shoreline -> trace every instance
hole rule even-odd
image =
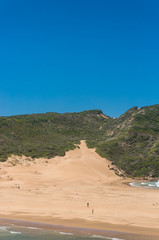
[[[159,232],[159,230],[155,228],[149,228],[129,226],[120,225],[93,221],[89,221],[81,219],[65,219],[51,218],[53,219],[45,218],[40,218],[35,216],[29,217],[23,217],[25,216],[20,217],[16,216],[12,220],[11,216],[5,217],[7,216],[0,216],[0,225],[22,227],[26,228],[33,227],[42,229],[47,230],[52,230],[58,232],[65,231],[63,232],[69,233],[71,232],[72,234],[77,235],[89,236],[93,235],[113,238],[117,238],[125,240],[158,240]],[[29,219],[27,218],[32,219],[32,221],[28,220]]]
[[[127,240],[159,240],[159,231],[158,227],[159,223],[158,214],[159,207],[158,192],[151,189],[133,187],[127,184],[135,179],[123,179],[110,170],[110,162],[106,159],[100,157],[95,151],[95,149],[88,149],[84,140],[80,143],[79,148],[67,152],[63,158],[58,156],[48,161],[44,158],[38,159],[29,159],[24,156],[21,157],[15,156],[10,157],[7,162],[0,164],[0,187],[1,191],[0,206],[0,210],[1,224],[13,223],[20,225],[40,225],[46,228],[62,228],[65,230],[88,234],[88,230],[92,232],[96,235],[103,234],[108,237],[112,237]]]

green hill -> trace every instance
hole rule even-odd
[[[76,113],[67,113],[63,114],[53,113],[40,114],[22,115],[7,117],[0,117],[0,161],[5,161],[11,154],[31,156],[32,158],[45,157],[50,158],[57,155],[63,156],[67,150],[74,149],[76,144],[80,142],[80,140],[85,139],[87,143],[88,147],[95,147],[97,152],[103,157],[107,158],[120,169],[124,171],[126,175],[133,177],[143,177],[148,176],[155,177],[159,177],[159,104],[139,109],[136,107],[132,108],[118,118],[112,118],[105,115],[99,110],[93,110]]]

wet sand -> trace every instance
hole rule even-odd
[[[135,235],[131,238],[131,234],[140,234],[140,239],[152,239],[156,240],[159,239],[159,193],[157,190],[140,188],[134,188],[127,185],[126,182],[131,182],[131,179],[123,179],[119,177],[110,169],[111,165],[109,161],[99,156],[94,149],[88,149],[84,141],[82,141],[79,149],[67,152],[64,157],[56,157],[52,159],[36,159],[32,160],[31,158],[14,156],[10,157],[6,163],[0,163],[0,217],[7,219],[15,219],[38,222],[56,225],[62,225],[70,227],[76,227],[115,231],[124,233],[130,236],[126,238],[135,240]],[[86,206],[89,202],[89,207]]]
[[[53,232],[58,232],[71,233],[76,236],[76,235],[87,236],[89,237],[94,236],[98,237],[99,235],[99,238],[104,237],[116,238],[130,240],[158,240],[158,236],[154,235],[143,234],[139,234],[131,232],[125,232],[112,230],[108,230],[91,228],[77,227],[61,225],[56,225],[44,223],[36,222],[32,222],[12,219],[0,218],[0,225],[4,226],[12,226],[13,228],[13,225],[17,227],[23,227],[36,229],[53,230]],[[109,226],[111,229],[111,227],[108,223],[108,226],[106,225],[109,229]],[[99,225],[100,227],[102,226],[100,225]]]

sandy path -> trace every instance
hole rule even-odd
[[[159,203],[159,190],[142,189],[130,187],[123,183],[126,181],[116,176],[114,172],[109,169],[110,162],[97,154],[94,149],[88,149],[84,141],[81,141],[80,148],[67,152],[64,157],[56,157],[52,159],[37,159],[33,161],[29,158],[12,156],[6,163],[0,163],[0,216],[6,217],[40,221],[47,222],[54,224],[61,221],[62,225],[64,219],[65,223],[74,226],[80,226],[102,228],[107,228],[107,225],[112,224],[111,227],[113,230],[113,225],[119,230],[150,233],[159,235]],[[86,206],[89,201],[89,207]],[[92,215],[92,208],[94,212]]]

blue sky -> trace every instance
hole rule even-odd
[[[117,117],[130,108],[134,106],[140,107],[159,103],[159,1],[135,0],[67,0],[0,0],[0,7],[0,115],[10,115],[30,113],[49,112],[71,112],[92,109],[102,109],[104,113],[110,116]]]

